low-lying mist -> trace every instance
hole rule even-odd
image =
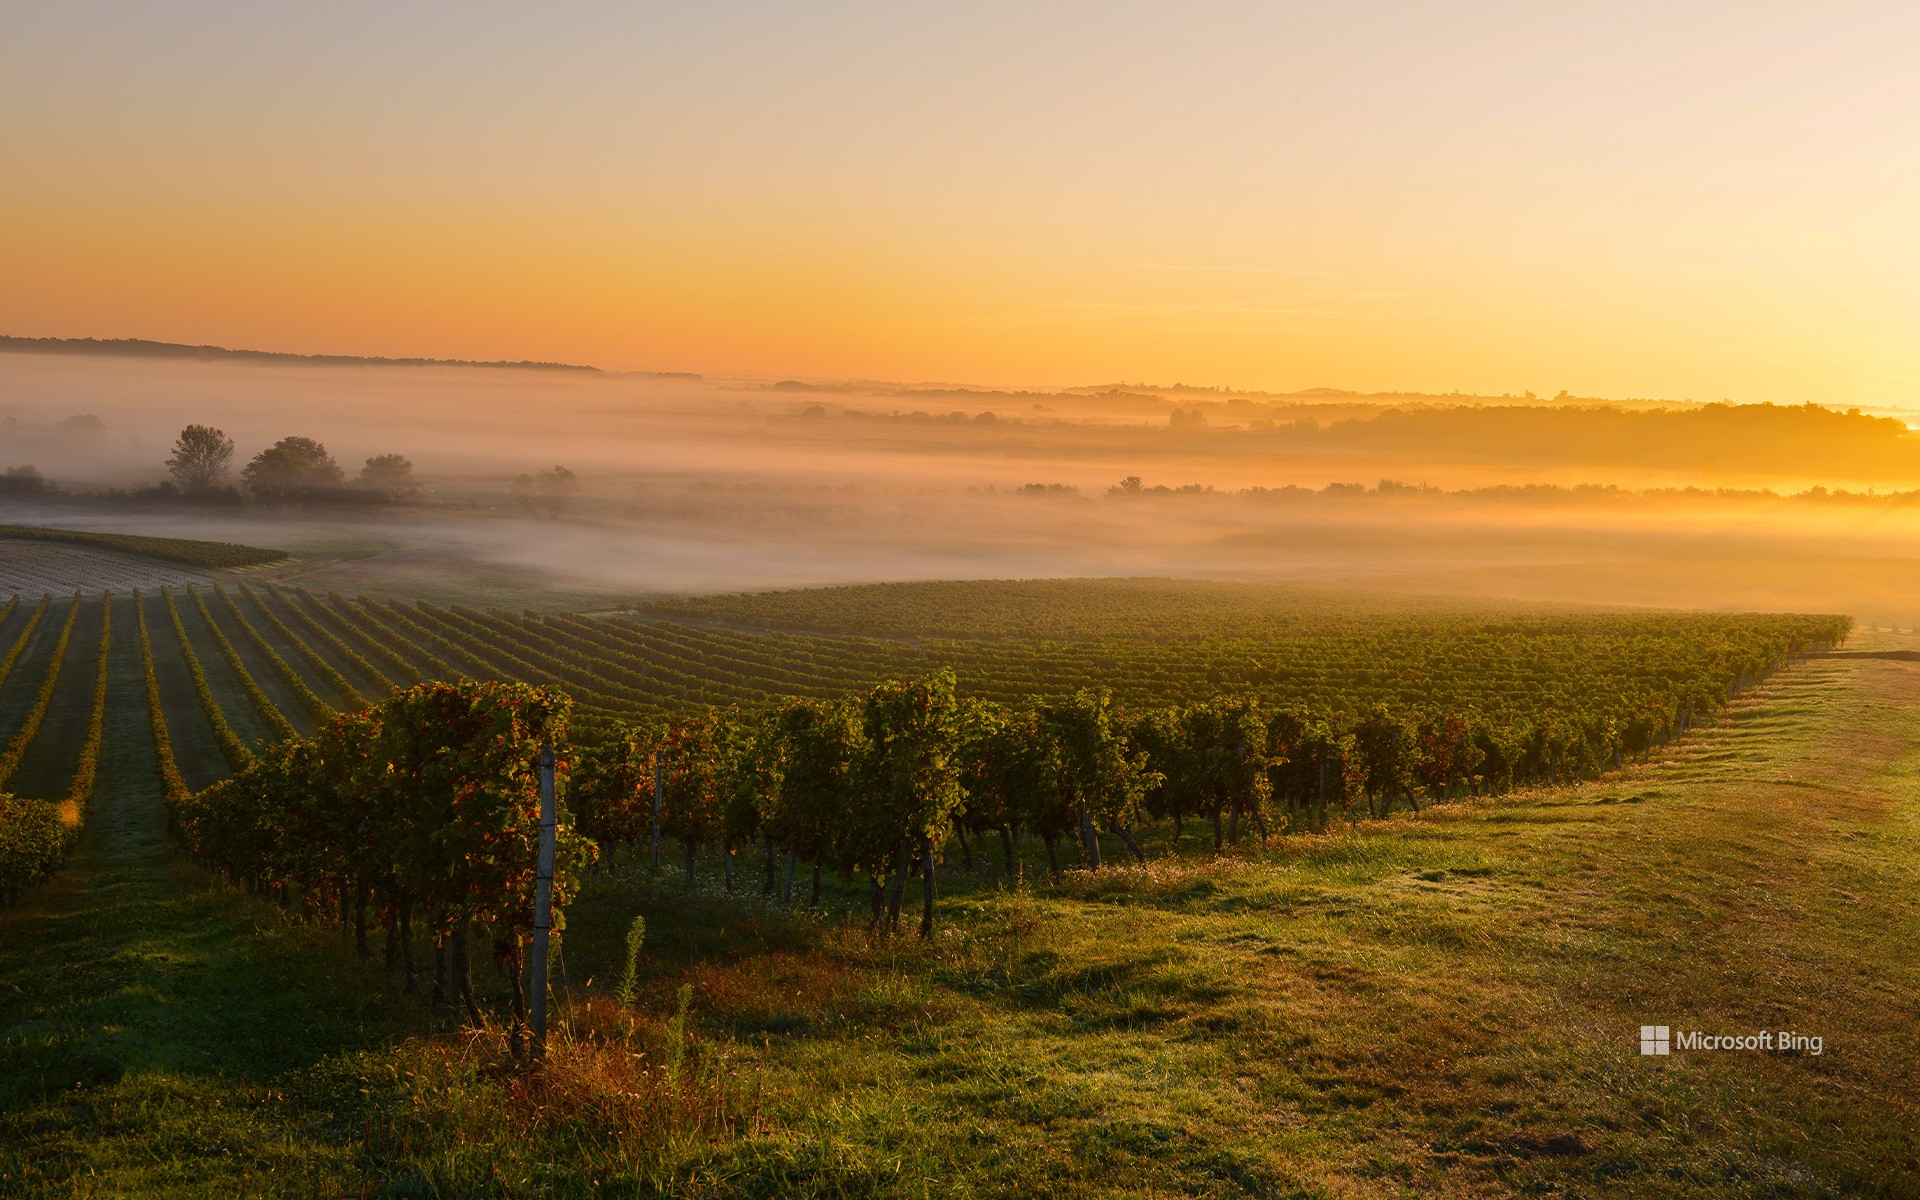
[[[1661,427],[1714,447],[1681,464],[1675,442],[1626,462],[1621,439],[1700,408],[1600,410],[1427,398],[1388,409],[1349,399],[1241,400],[1137,389],[1042,393],[772,385],[763,382],[449,367],[290,366],[0,354],[0,468],[32,465],[67,494],[0,501],[0,520],[156,532],[282,546],[300,557],[289,571],[311,586],[539,607],[602,607],[648,595],[898,579],[1130,575],[1358,581],[1423,591],[1637,604],[1837,610],[1896,624],[1920,618],[1920,504],[1883,493],[1920,479],[1914,441],[1896,424],[1802,410],[1713,412]],[[158,483],[174,436],[188,422],[215,425],[236,439],[235,469],[282,436],[318,438],[351,476],[365,457],[398,452],[412,461],[424,494],[388,510],[185,506],[88,495]],[[558,516],[527,513],[508,489],[513,476],[560,464],[581,482]]]

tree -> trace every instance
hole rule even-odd
[[[25,496],[52,494],[59,490],[33,465],[23,465],[6,469],[0,476],[0,495]]]
[[[547,470],[534,474],[523,474],[515,478],[509,489],[516,502],[530,514],[537,515],[542,513],[551,518],[559,518],[579,489],[578,478],[570,469],[557,465]]]
[[[413,464],[401,454],[387,454],[367,458],[359,474],[356,486],[379,497],[386,503],[392,503],[413,494],[418,489],[413,474]]]
[[[182,493],[188,496],[201,496],[212,492],[222,483],[229,469],[235,450],[235,442],[220,430],[206,425],[190,424],[182,430],[166,463],[171,477]]]
[[[293,436],[283,438],[253,458],[242,472],[243,480],[253,500],[268,504],[294,503],[314,498],[341,487],[345,475],[323,445],[314,439]]]

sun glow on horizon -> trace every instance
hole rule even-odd
[[[0,59],[1,148],[12,168],[1,241],[0,332],[39,336],[130,336],[298,351],[579,361],[620,369],[1019,384],[1178,379],[1256,388],[1517,392],[1877,405],[1920,402],[1920,173],[1911,168],[1920,112],[1906,60],[1920,17],[1903,4],[1621,5],[1575,13],[1503,4],[1373,4],[1310,14],[1254,5],[989,5],[937,12],[736,3],[685,11],[341,6],[61,6],[17,15]]]

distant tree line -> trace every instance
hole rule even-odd
[[[421,492],[411,460],[398,453],[370,456],[351,480],[321,442],[305,436],[287,436],[258,453],[239,470],[237,485],[230,482],[236,447],[233,439],[217,428],[193,423],[182,430],[167,461],[168,479],[146,494],[206,503],[250,503],[269,507],[390,505],[416,498]],[[528,514],[558,519],[566,510],[580,487],[577,476],[567,467],[557,465],[543,471],[517,476],[508,487],[513,500]]]
[[[0,496],[17,497],[28,497],[58,494],[59,488],[32,465],[23,465],[5,469],[0,475]]]
[[[255,455],[241,470],[238,487],[229,482],[236,447],[233,439],[218,428],[190,423],[179,435],[166,462],[169,478],[146,494],[198,502],[235,503],[245,500],[268,506],[315,505],[389,505],[415,496],[419,490],[410,460],[399,454],[370,456],[352,481],[320,441],[306,437],[289,435]]]
[[[1430,484],[1381,479],[1373,488],[1359,482],[1332,482],[1319,489],[1295,485],[1220,490],[1209,484],[1147,485],[1139,475],[1129,475],[1105,490],[1106,497],[1117,500],[1207,497],[1212,499],[1304,503],[1327,499],[1421,499],[1433,501],[1546,505],[1654,502],[1794,503],[1893,506],[1920,506],[1920,489],[1901,491],[1860,491],[1816,485],[1799,492],[1782,492],[1767,488],[1660,487],[1636,489],[1613,484],[1503,484],[1448,490]],[[1066,490],[1064,485],[1028,485],[1018,490],[1024,495]]]
[[[563,466],[556,465],[539,473],[518,475],[511,483],[510,492],[516,503],[529,515],[557,518],[562,515],[579,489],[579,483],[575,473]]]

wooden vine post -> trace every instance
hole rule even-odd
[[[556,851],[556,762],[551,742],[542,745],[539,757],[540,823],[532,944],[529,965],[531,978],[530,999],[533,1055],[536,1059],[544,1057],[546,1047],[549,945],[552,922],[552,891]]]

